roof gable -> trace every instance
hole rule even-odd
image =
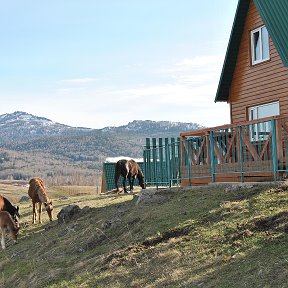
[[[288,20],[287,16],[288,12],[288,0],[254,0],[254,3],[264,23],[275,46],[282,60],[284,66],[288,66]],[[229,91],[233,76],[234,71],[236,64],[246,18],[250,3],[250,0],[239,0],[230,37],[222,70],[221,74],[215,99],[215,102],[228,101],[229,95]]]
[[[266,26],[274,44],[282,60],[283,63],[287,68],[288,64],[288,17],[287,19],[288,11],[288,0],[254,0],[255,5],[260,14],[262,19]]]

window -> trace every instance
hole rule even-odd
[[[274,102],[257,106],[251,107],[247,110],[249,110],[249,120],[255,120],[267,117],[279,115],[280,114],[279,103],[277,100],[276,102]]]
[[[251,39],[252,59],[252,65],[265,61],[270,59],[269,44],[269,35],[267,30],[265,26],[256,29],[251,32]]]
[[[248,110],[249,116],[249,120],[255,120],[267,117],[275,116],[280,114],[279,102],[277,101],[278,102],[274,102],[257,106],[251,107]],[[271,130],[271,121],[267,121],[265,122],[261,122],[253,124],[250,125],[250,137],[252,141],[256,141],[267,140],[269,134]]]

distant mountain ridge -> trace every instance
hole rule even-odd
[[[175,132],[191,130],[195,130],[204,128],[204,127],[198,124],[194,123],[172,122],[168,121],[162,121],[142,120],[135,120],[131,122],[130,122],[126,125],[121,126],[117,127],[106,127],[100,130],[105,131],[119,131],[148,132],[152,132],[150,131],[157,132],[157,131],[162,132],[168,131],[171,132]]]
[[[35,116],[25,112],[17,111],[13,113],[0,115],[0,129],[1,137],[8,140],[14,137],[14,140],[25,139],[29,139],[37,137],[57,135],[65,134],[73,132],[84,131],[90,131],[91,129],[87,128],[83,128],[73,127],[55,122],[46,118],[42,117]]]
[[[106,158],[111,157],[127,156],[133,158],[142,158],[146,138],[164,138],[179,137],[181,132],[196,130],[204,127],[195,123],[187,123],[164,121],[140,120],[135,120],[119,127],[105,127],[101,129],[94,129],[82,127],[73,127],[55,122],[46,118],[32,115],[25,112],[17,111],[13,113],[0,115],[0,179],[16,178],[19,179],[28,178],[35,175],[41,176],[45,178],[49,177],[54,180],[56,174],[58,179],[72,177],[82,180],[76,184],[83,183],[83,177],[94,179],[96,173],[101,176],[102,165]]]
[[[0,115],[0,130],[1,136],[0,143],[5,140],[9,142],[13,137],[13,140],[28,140],[32,138],[37,138],[47,136],[65,135],[65,136],[73,134],[83,134],[96,132],[114,132],[119,133],[123,132],[128,133],[130,132],[143,134],[144,133],[153,134],[158,133],[163,133],[167,132],[171,133],[175,132],[179,134],[179,131],[187,131],[200,129],[205,127],[195,123],[188,123],[164,121],[140,120],[135,120],[119,127],[105,127],[101,129],[94,129],[82,127],[73,127],[55,122],[49,119],[32,115],[25,112],[17,111],[13,113]]]

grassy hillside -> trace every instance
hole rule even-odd
[[[288,194],[286,185],[282,184],[280,188],[270,188],[266,186],[249,186],[227,191],[224,186],[212,186],[201,188],[163,190],[161,194],[165,200],[161,204],[157,203],[136,205],[137,195],[98,195],[93,187],[47,187],[55,203],[55,216],[64,205],[77,204],[82,208],[89,205],[79,213],[78,217],[65,224],[58,224],[56,220],[49,224],[47,214],[43,214],[44,224],[31,225],[31,201],[19,203],[22,216],[19,244],[13,245],[11,241],[7,242],[7,250],[1,252],[0,265],[1,274],[0,287],[109,287],[254,287],[287,287],[288,269]],[[15,202],[26,192],[27,187],[22,186],[13,191]],[[13,197],[7,186],[1,190],[1,194]]]

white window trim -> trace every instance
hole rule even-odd
[[[257,120],[262,118],[258,118],[258,109],[265,106],[269,106],[275,104],[279,104],[277,105],[279,109],[279,113],[274,115],[273,116],[277,116],[280,115],[280,105],[279,101],[275,101],[273,102],[267,103],[255,106],[249,107],[248,109],[249,121],[253,120]],[[256,111],[257,116],[256,117],[255,119],[251,119],[251,111]],[[272,118],[272,114],[271,116]]]
[[[251,31],[251,43],[252,61],[252,65],[256,65],[257,64],[265,61],[270,60],[270,52],[269,41],[268,44],[268,50],[269,54],[268,58],[263,59],[263,55],[262,40],[262,28],[266,26],[264,25],[258,28]],[[255,50],[253,38],[254,34],[256,33],[259,32],[260,46],[260,60],[256,60],[255,62],[255,56],[254,52]]]
[[[250,135],[250,141],[264,141],[268,139],[268,136],[271,130],[271,121],[267,122],[261,122],[249,125]],[[251,107],[248,108],[248,111],[249,121],[261,119],[258,115],[259,108],[270,105],[277,104],[278,108],[278,110],[276,114],[270,116],[276,116],[280,115],[280,105],[279,101],[275,101],[268,103],[259,105]],[[252,115],[255,116],[252,120]]]

